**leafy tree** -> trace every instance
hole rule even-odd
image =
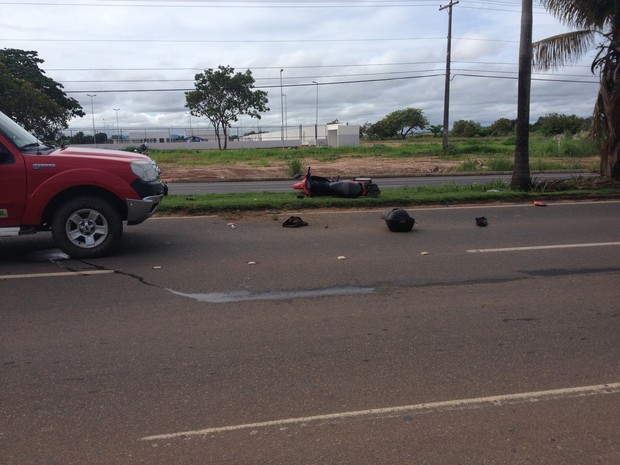
[[[562,134],[570,134],[572,135],[585,130],[591,125],[591,119],[585,118],[581,118],[575,115],[566,116],[562,114],[553,113],[540,117],[537,122],[533,125],[532,130],[539,131],[546,136],[552,136]]]
[[[369,131],[372,125],[372,124],[367,122],[362,125],[360,125],[360,138],[369,137],[370,137],[370,135]]]
[[[534,65],[541,69],[555,68],[578,60],[595,46],[597,39],[601,41],[598,45],[598,50],[591,67],[593,73],[598,73],[600,80],[599,94],[595,103],[592,124],[592,133],[596,141],[602,144],[600,174],[615,179],[620,180],[620,134],[618,130],[620,126],[620,3],[616,0],[541,0],[541,4],[553,15],[575,31],[547,38],[533,44],[534,50]]]
[[[381,120],[377,122],[369,125],[365,129],[369,139],[373,140],[377,140],[390,138],[394,136],[396,131],[392,128],[387,127],[385,120]]]
[[[72,137],[69,138],[69,142],[73,144],[82,144],[93,143],[93,137],[92,135],[88,136],[85,135],[83,131],[80,131],[70,136]]]
[[[51,141],[60,137],[63,129],[68,128],[68,121],[75,116],[84,116],[81,106],[75,99],[67,97],[63,90],[63,86],[45,75],[44,71],[38,67],[45,61],[39,58],[37,51],[24,51],[16,49],[1,49],[0,54],[0,110],[42,139]]]
[[[406,108],[408,109],[398,110],[391,113],[381,120],[376,123],[371,125],[368,129],[368,133],[371,138],[381,139],[390,138],[396,136],[404,138],[416,129],[424,129],[429,123],[422,110],[414,108]]]
[[[473,137],[481,134],[482,128],[480,123],[470,120],[459,120],[454,123],[452,131],[452,135],[459,137]]]
[[[500,118],[491,125],[489,129],[490,135],[495,136],[503,136],[507,135],[514,134],[516,124],[516,120],[511,120],[507,118]]]
[[[217,70],[209,69],[204,72],[195,75],[195,91],[186,92],[186,105],[193,116],[206,116],[214,127],[220,150],[227,150],[228,132],[232,122],[237,122],[240,115],[246,115],[260,119],[260,112],[268,111],[267,102],[267,92],[259,90],[253,90],[255,81],[250,70],[247,70],[243,73],[235,73],[233,67],[220,65]],[[225,141],[222,147],[222,137]]]
[[[99,143],[103,144],[107,142],[108,138],[108,137],[107,133],[97,133],[95,137],[95,143]]]

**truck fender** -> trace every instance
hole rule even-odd
[[[108,192],[122,202],[127,198],[137,198],[136,194],[130,186],[131,182],[112,173],[100,170],[86,169],[73,169],[61,172],[45,180],[32,191],[27,201],[23,223],[25,224],[40,225],[43,221],[43,214],[47,206],[62,193],[79,188],[97,188]]]

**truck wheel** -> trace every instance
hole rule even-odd
[[[79,259],[100,257],[109,253],[117,246],[121,238],[123,225],[120,213],[107,201],[97,196],[84,196],[66,201],[57,210],[52,221],[52,234],[55,242],[62,251],[73,258]]]

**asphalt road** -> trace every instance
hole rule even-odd
[[[581,202],[536,207],[528,204],[410,209],[418,224],[411,233],[389,233],[377,211],[300,213],[309,226],[293,229],[280,227],[290,213],[247,218],[157,218],[127,229],[120,252],[114,256],[87,262],[65,259],[46,234],[0,239],[0,459],[2,465],[261,464],[620,464],[620,290],[620,202]],[[476,227],[474,217],[487,216],[489,227]]]
[[[169,194],[207,194],[216,193],[220,194],[240,192],[294,192],[291,187],[297,180],[274,180],[272,181],[236,181],[214,182],[193,182],[169,183]],[[456,183],[454,184],[467,185],[476,183],[483,184],[497,180],[501,180],[510,183],[511,175],[468,175],[438,176],[399,177],[383,178],[372,178],[374,182],[381,188],[400,187],[412,187]],[[570,179],[573,174],[565,173],[542,173],[532,175],[533,179],[540,181],[552,179]],[[577,173],[573,176],[598,176],[593,173]]]

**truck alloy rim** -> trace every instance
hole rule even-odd
[[[67,238],[75,245],[82,248],[92,248],[101,244],[106,238],[108,234],[108,224],[104,216],[96,210],[90,209],[82,209],[73,213],[67,220],[65,227]]]

